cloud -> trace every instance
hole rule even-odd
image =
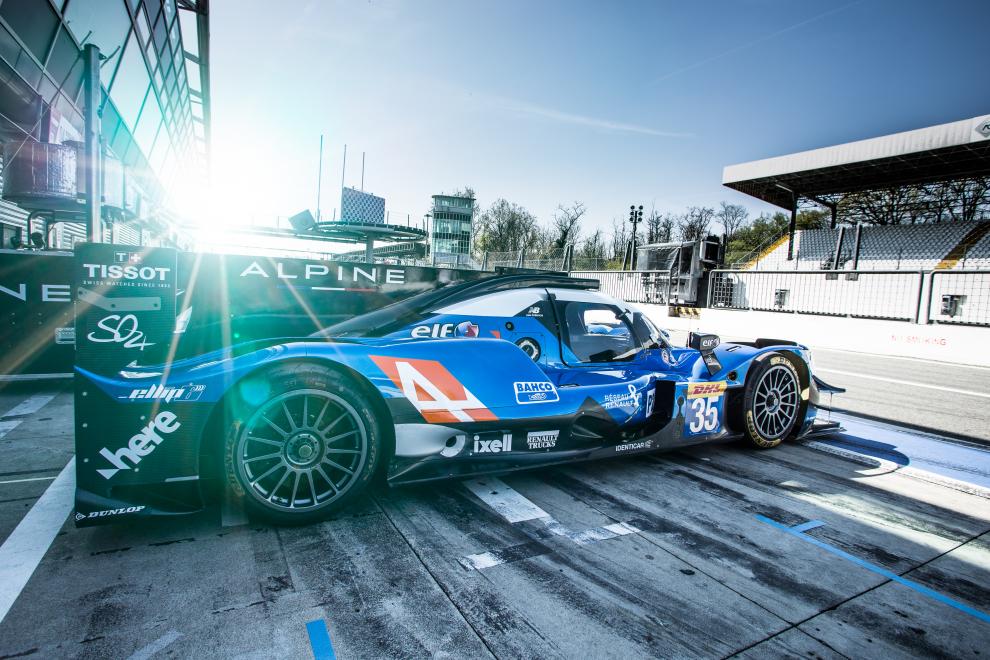
[[[519,114],[537,117],[555,122],[580,126],[611,132],[618,132],[631,133],[658,137],[681,138],[689,138],[695,136],[692,133],[662,130],[635,124],[565,112],[525,102],[508,99],[497,99],[498,103],[506,110]]]
[[[833,8],[804,20],[734,47],[680,68],[666,73],[650,82],[649,84],[654,85],[712,62],[768,41],[853,6],[861,4],[866,0],[858,0]]]

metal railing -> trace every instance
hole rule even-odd
[[[632,271],[596,270],[594,271],[572,271],[568,274],[573,277],[597,279],[600,283],[601,292],[624,301],[642,303],[667,304],[670,299],[671,289],[671,279],[669,271]]]
[[[925,279],[924,271],[854,271],[832,270],[770,271],[746,271],[716,270],[709,274],[708,306],[714,308],[771,311],[909,321],[918,320]]]
[[[933,270],[928,277],[928,293],[926,303],[926,318],[928,323],[947,323],[990,326],[990,270]]]
[[[498,267],[515,267],[553,271],[561,271],[565,264],[565,249],[561,248],[540,251],[524,248],[519,250],[482,253],[477,260],[484,264],[483,269],[492,270]]]

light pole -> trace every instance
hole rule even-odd
[[[424,215],[424,223],[426,231],[427,237],[426,245],[431,259],[431,263],[435,265],[435,256],[433,248],[433,243],[432,236],[430,232],[429,221],[432,216],[429,212]]]
[[[629,220],[632,224],[631,252],[630,263],[630,270],[635,270],[636,256],[636,245],[637,227],[638,223],[642,221],[643,217],[643,206],[639,204],[638,208],[634,205],[630,205],[630,216]]]

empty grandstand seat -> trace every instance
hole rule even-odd
[[[990,220],[951,222],[882,226],[862,225],[858,270],[930,270],[936,268],[960,243],[979,224]],[[770,270],[806,270],[831,269],[839,229],[799,230],[795,237],[795,261],[788,261],[786,241],[752,265],[749,269]],[[986,233],[970,246],[966,246],[960,259],[945,267],[972,269],[990,268],[990,233]],[[855,242],[855,228],[847,225],[839,259],[839,269],[851,269]]]

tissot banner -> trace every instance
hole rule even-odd
[[[76,365],[96,373],[113,373],[131,364],[149,365],[166,361],[173,344],[176,302],[176,251],[172,249],[96,244],[85,244],[77,248],[74,289],[76,305]]]
[[[258,339],[307,336],[319,329],[452,281],[484,277],[483,272],[382,264],[345,263],[320,260],[179,252],[170,249],[97,244],[78,246],[76,254],[0,250],[0,374],[33,373],[70,373],[73,367],[76,338],[72,306],[80,290],[85,292],[79,309],[86,314],[85,323],[95,324],[78,337],[83,359],[97,370],[130,363],[149,364],[166,359],[168,349],[175,358],[200,354],[229,344]],[[157,297],[162,306],[157,310],[123,308],[136,302],[106,300],[116,298],[149,298],[139,305],[151,305]],[[149,338],[153,318],[157,338]]]

